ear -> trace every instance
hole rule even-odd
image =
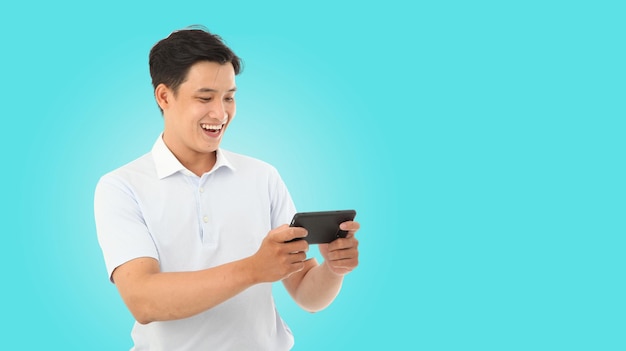
[[[168,107],[170,103],[173,98],[173,91],[164,84],[162,83],[155,88],[155,98],[157,103],[161,109],[162,110],[166,110]]]

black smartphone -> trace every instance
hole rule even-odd
[[[290,224],[291,227],[302,227],[308,230],[308,236],[304,238],[300,238],[295,240],[305,239],[309,244],[329,243],[338,238],[346,237],[347,232],[339,229],[339,225],[344,222],[354,220],[356,214],[356,210],[348,210],[325,211],[311,212],[300,212],[295,214]]]

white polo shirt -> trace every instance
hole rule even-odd
[[[256,159],[219,149],[216,164],[211,171],[199,177],[183,167],[159,136],[150,153],[100,178],[96,188],[94,206],[97,234],[110,278],[115,268],[130,260],[141,257],[151,257],[157,259],[163,272],[189,271],[205,269],[252,255],[257,251],[263,239],[271,229],[289,222],[295,211],[295,207],[284,183],[274,167]],[[145,325],[136,323],[131,333],[136,350],[287,350],[293,346],[293,336],[276,311],[271,291],[271,283],[255,285],[221,304],[195,316],[175,321],[155,322]]]

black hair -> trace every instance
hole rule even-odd
[[[164,84],[176,94],[179,87],[185,80],[190,67],[200,61],[207,61],[222,64],[231,63],[237,76],[240,72],[242,67],[240,58],[228,47],[224,43],[221,37],[211,33],[204,27],[196,25],[172,32],[167,38],[163,39],[153,46],[149,55],[149,66],[154,90],[160,84]]]

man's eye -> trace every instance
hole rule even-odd
[[[227,97],[226,96],[225,101],[229,102],[233,102],[234,101],[234,97]]]
[[[211,101],[211,98],[209,98],[199,97],[199,100],[203,102],[207,102]]]

